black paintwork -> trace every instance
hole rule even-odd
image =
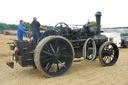
[[[72,44],[74,48],[75,52],[75,56],[76,58],[80,58],[82,56],[82,52],[83,46],[85,42],[88,38],[92,38],[94,39],[96,43],[97,51],[98,51],[100,46],[106,41],[107,41],[107,37],[102,35],[100,35],[100,23],[101,13],[99,12],[97,12],[95,16],[96,16],[96,20],[97,24],[96,31],[95,31],[93,26],[91,24],[87,24],[82,27],[84,28],[78,29],[71,29],[67,24],[63,23],[59,23],[61,27],[57,27],[56,25],[56,29],[60,29],[58,30],[48,30],[42,33],[41,32],[41,37],[39,38],[38,43],[44,38],[48,36],[57,35],[59,35],[67,38]],[[18,62],[21,66],[26,67],[24,66],[33,65],[34,67],[34,48],[30,48],[29,44],[32,42],[24,40],[18,41],[19,40],[15,41],[14,42],[14,47],[17,47],[18,49],[18,53],[17,58],[18,56]],[[62,27],[62,24],[65,24],[66,27]],[[13,46],[12,47],[13,49]]]

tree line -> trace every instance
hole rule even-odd
[[[17,30],[17,26],[19,25],[13,24],[0,23],[0,29],[1,31],[8,30]],[[32,30],[31,23],[27,22],[25,22],[24,25],[25,28],[30,31]],[[42,25],[42,26],[47,28],[48,29],[54,29],[55,27],[54,26]],[[96,31],[96,23],[97,22],[93,21],[88,22],[93,25]],[[128,33],[124,33],[122,34],[120,35],[122,36],[128,36]]]
[[[0,23],[0,30],[3,30],[1,31],[6,30],[17,30],[17,26],[19,25],[13,24]],[[27,22],[24,22],[24,26],[26,29],[31,31],[32,30],[31,23]],[[47,28],[48,29],[53,29],[54,27],[55,26],[42,25],[42,26]]]
[[[13,24],[0,23],[0,30],[16,30],[17,29],[17,25]]]

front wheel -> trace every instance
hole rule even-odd
[[[114,65],[117,61],[119,56],[119,50],[117,46],[115,46],[117,45],[112,42],[106,42],[102,44],[99,50],[99,59],[100,63],[104,66],[110,66]]]

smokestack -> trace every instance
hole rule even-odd
[[[100,26],[101,20],[101,15],[102,17],[101,12],[97,11],[99,12],[96,12],[95,17],[96,15],[96,34],[99,35],[100,35],[101,29],[101,24]]]

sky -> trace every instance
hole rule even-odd
[[[60,22],[64,22],[68,24],[86,24],[89,18],[90,21],[95,21],[95,14],[97,11],[101,11],[102,12],[101,25],[103,27],[121,27],[128,26],[128,0],[0,0],[0,22],[3,22],[9,24],[19,24],[19,20],[23,19],[24,21],[29,22],[31,23],[33,18],[33,17],[37,17],[38,21],[43,25],[48,25],[53,26],[57,23]]]

